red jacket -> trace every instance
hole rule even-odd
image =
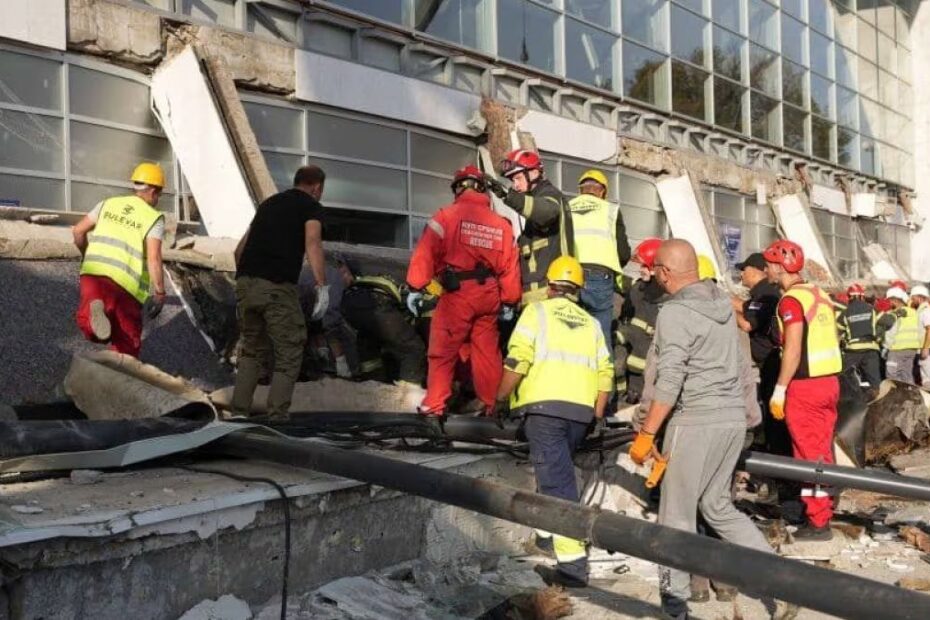
[[[451,204],[441,209],[429,221],[414,251],[407,273],[407,283],[414,289],[422,289],[436,276],[448,266],[457,271],[471,271],[483,264],[490,269],[498,281],[502,303],[515,304],[520,300],[522,293],[517,253],[510,222],[492,211],[488,195],[466,190]]]

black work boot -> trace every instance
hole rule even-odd
[[[543,580],[548,585],[558,585],[567,588],[575,589],[588,587],[587,581],[551,567],[543,565],[538,565],[533,569]]]
[[[808,522],[799,528],[796,532],[792,533],[792,537],[795,542],[826,542],[831,541],[833,537],[831,528],[827,525],[822,527],[817,527]]]

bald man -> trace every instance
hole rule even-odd
[[[661,244],[655,263],[655,278],[668,295],[658,314],[654,345],[657,356],[654,398],[630,453],[632,460],[642,463],[658,453],[653,439],[670,415],[661,453],[669,459],[662,485],[658,521],[661,525],[696,533],[697,510],[723,540],[764,551],[772,551],[760,531],[731,503],[730,482],[746,433],[745,405],[740,374],[741,355],[735,316],[730,301],[712,281],[700,281],[695,250],[686,240],[673,239]],[[690,575],[684,571],[660,566],[659,576],[663,611],[674,618],[687,618],[690,593]]]

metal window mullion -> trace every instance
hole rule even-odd
[[[63,62],[61,67],[62,85],[61,91],[62,101],[63,129],[65,192],[65,211],[69,212],[74,210],[72,204],[71,177],[71,143],[70,120],[70,101],[69,62]]]
[[[61,172],[61,173],[46,171],[31,169],[23,169],[12,167],[6,167],[0,166],[0,174],[5,174],[15,176],[46,179],[62,181],[68,181],[65,173]]]
[[[312,156],[339,162],[362,165],[366,166],[398,171],[405,171],[408,167],[403,165],[380,162],[330,154],[324,152],[308,150],[307,154]]]
[[[4,102],[0,102],[0,110],[7,110],[15,112],[19,112],[25,114],[43,116],[61,119],[64,118],[64,111],[58,111],[21,104]]]

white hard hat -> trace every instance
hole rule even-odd
[[[897,299],[905,303],[909,302],[909,298],[905,290],[895,287],[888,289],[885,296],[888,299]]]
[[[911,297],[917,296],[921,296],[930,298],[930,292],[926,286],[922,285],[916,285],[912,288],[910,293]]]

